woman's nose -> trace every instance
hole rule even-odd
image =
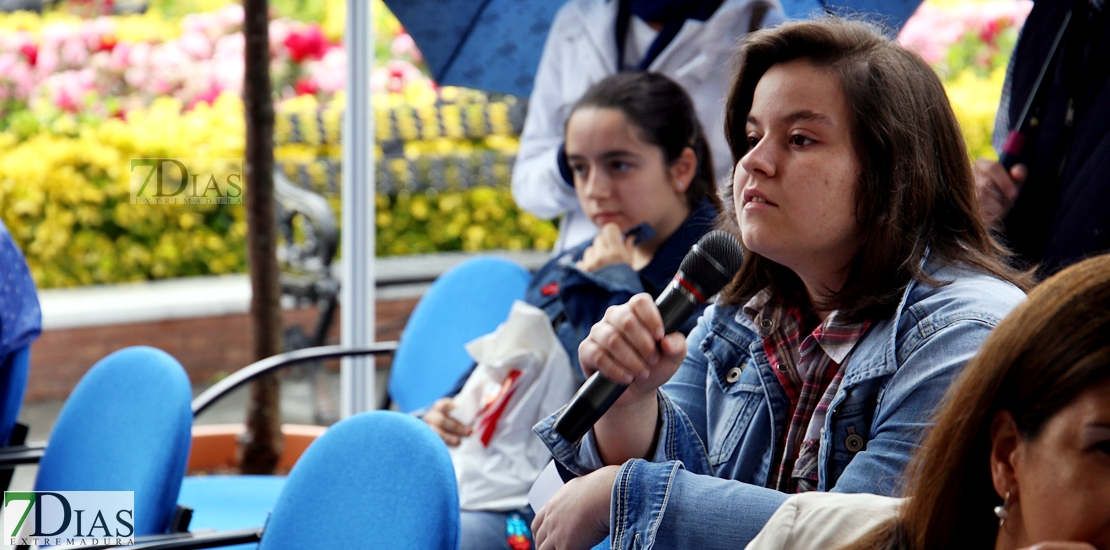
[[[590,169],[583,181],[586,196],[593,198],[606,197],[609,195],[610,189],[609,183],[602,170],[596,169]]]
[[[737,169],[741,169],[750,174],[758,174],[769,177],[774,176],[776,172],[776,164],[771,145],[766,138],[756,143],[739,161]]]

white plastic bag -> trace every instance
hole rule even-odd
[[[456,447],[450,449],[459,487],[460,505],[463,510],[491,510],[504,511],[520,508],[527,504],[528,490],[552,457],[547,448],[531,430],[537,422],[562,406],[572,397],[577,385],[566,352],[552,330],[547,313],[536,307],[517,300],[508,318],[498,329],[467,344],[467,351],[478,364],[455,400],[455,407],[450,414],[457,420],[472,427],[473,433]]]

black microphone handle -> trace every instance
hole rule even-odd
[[[561,416],[557,420],[553,429],[569,442],[577,442],[583,437],[620,396],[627,387],[604,377],[599,372],[595,372],[574,395]],[[656,302],[663,320],[666,335],[679,329],[685,321],[697,308],[701,302],[676,280],[672,281]]]

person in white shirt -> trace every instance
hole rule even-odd
[[[731,153],[723,135],[723,117],[726,80],[731,73],[730,60],[739,40],[751,30],[780,23],[784,15],[776,0],[572,0],[562,7],[553,21],[537,72],[512,176],[512,193],[519,207],[547,220],[562,215],[559,237],[553,251],[556,255],[593,237],[599,229],[585,216],[577,200],[572,181],[563,150],[565,128],[570,109],[591,85],[620,70],[639,70],[662,73],[679,83],[693,99],[698,116],[707,136],[717,177],[727,184],[731,169]]]

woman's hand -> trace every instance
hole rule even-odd
[[[579,356],[581,365],[587,377],[597,371],[610,380],[629,386],[616,403],[616,407],[640,401],[648,397],[654,399],[655,390],[668,380],[677,371],[686,355],[686,338],[679,332],[664,336],[663,322],[658,309],[648,293],[636,294],[627,304],[608,308],[602,320],[593,326],[587,338],[579,345]]]
[[[976,190],[980,212],[986,224],[990,227],[996,227],[1008,213],[1012,207],[1029,172],[1024,165],[1018,164],[1012,167],[1009,172],[997,161],[986,159],[978,159],[974,164],[974,171]]]
[[[631,265],[633,260],[634,236],[625,237],[616,223],[609,223],[604,225],[589,247],[584,251],[582,259],[577,262],[577,267],[586,272],[591,272],[606,266],[622,263]]]
[[[441,437],[448,446],[457,446],[461,442],[461,438],[471,435],[471,428],[450,417],[449,413],[455,406],[453,398],[445,397],[436,401],[423,416],[423,420]]]
[[[603,540],[609,533],[610,506],[612,490],[619,466],[607,466],[582,477],[576,478],[567,483],[537,514],[532,524],[534,544],[537,550],[571,550],[591,548]]]

